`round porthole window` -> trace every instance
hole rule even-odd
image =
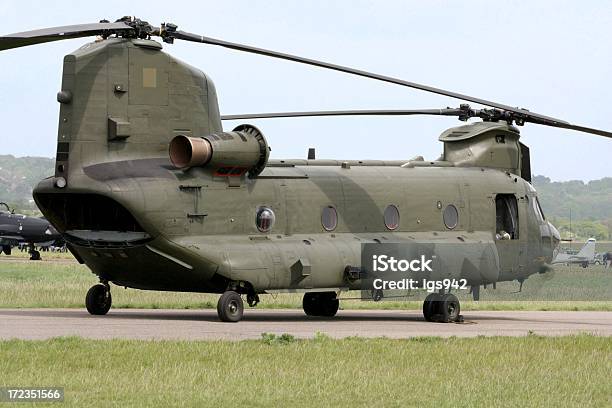
[[[457,208],[453,205],[449,203],[444,210],[443,215],[443,219],[445,226],[449,229],[454,229],[458,224],[458,212]]]
[[[269,232],[273,226],[275,219],[275,215],[271,208],[265,207],[261,207],[257,210],[256,219],[256,223],[257,229],[261,232]]]
[[[321,221],[323,228],[327,231],[332,231],[336,229],[338,221],[338,216],[335,207],[331,206],[324,207],[322,212]]]
[[[384,213],[384,221],[386,228],[390,230],[394,230],[399,227],[399,223],[400,217],[398,208],[394,205],[391,204],[386,207]]]

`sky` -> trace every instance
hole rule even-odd
[[[111,20],[132,14],[157,26],[163,22],[174,22],[184,31],[345,65],[528,109],[577,124],[612,131],[612,5],[605,1],[348,1],[147,1],[61,2],[0,0],[1,34],[55,26]],[[459,106],[462,101],[332,71],[211,46],[177,41],[174,45],[163,45],[166,52],[203,70],[215,81],[221,114],[309,110],[442,108]],[[436,139],[445,129],[462,124],[454,118],[383,116],[249,120],[262,130],[272,148],[272,158],[306,158],[308,147],[317,148],[317,158],[354,159],[408,159],[420,154],[432,160],[440,156],[442,144]],[[0,52],[0,154],[54,157],[59,107],[55,96],[61,85],[62,57],[90,40],[75,39]],[[612,140],[598,136],[530,124],[521,128],[521,141],[531,147],[532,172],[556,180],[590,180],[612,176]],[[229,131],[240,122],[224,122]]]

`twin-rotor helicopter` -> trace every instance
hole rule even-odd
[[[303,292],[303,308],[306,315],[330,317],[338,312],[340,292],[363,288],[370,278],[362,261],[362,248],[390,243],[422,248],[441,262],[427,280],[464,279],[476,300],[481,286],[502,281],[520,281],[546,270],[560,241],[558,231],[545,218],[532,185],[529,148],[519,140],[519,126],[531,123],[612,137],[610,132],[582,126],[507,105],[352,68],[184,32],[171,23],[155,27],[142,20],[126,17],[117,21],[52,28],[0,36],[0,51],[70,38],[99,37],[64,57],[61,89],[56,96],[60,105],[55,174],[39,183],[32,194],[40,210],[66,240],[71,253],[101,279],[86,295],[86,309],[93,315],[105,315],[111,307],[111,284],[145,290],[220,293],[217,309],[220,320],[234,323],[243,317],[244,299],[253,307],[264,293]],[[486,107],[478,110],[464,103],[457,108],[398,110],[288,112],[220,116],[214,84],[206,74],[164,52],[162,44],[177,40],[208,44],[324,68],[446,96]],[[483,119],[446,130],[438,137],[444,147],[441,158],[429,162],[422,158],[389,160],[318,160],[310,153],[308,159],[273,160],[263,131],[247,123],[229,131],[222,128],[222,120],[331,115],[436,115]],[[448,322],[460,320],[460,304],[455,294],[442,291],[429,294],[423,304],[424,319]]]

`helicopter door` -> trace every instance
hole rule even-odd
[[[518,275],[519,271],[519,256],[520,252],[519,229],[519,218],[518,203],[515,194],[497,194],[495,198],[495,232],[494,236],[499,255],[500,263],[500,280],[504,280]]]

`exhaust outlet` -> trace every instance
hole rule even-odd
[[[202,166],[208,163],[212,156],[212,147],[209,141],[205,138],[189,137],[180,135],[173,138],[169,147],[169,153],[170,159],[174,166],[181,169],[189,167]]]
[[[255,177],[264,170],[269,156],[270,149],[262,133],[255,127],[251,125],[241,125],[230,132],[224,132],[201,137],[190,137],[183,135],[175,136],[171,141],[169,147],[169,154],[171,162],[176,168],[183,169],[194,167],[209,167],[216,175],[233,176],[240,176],[248,172],[248,177]]]

